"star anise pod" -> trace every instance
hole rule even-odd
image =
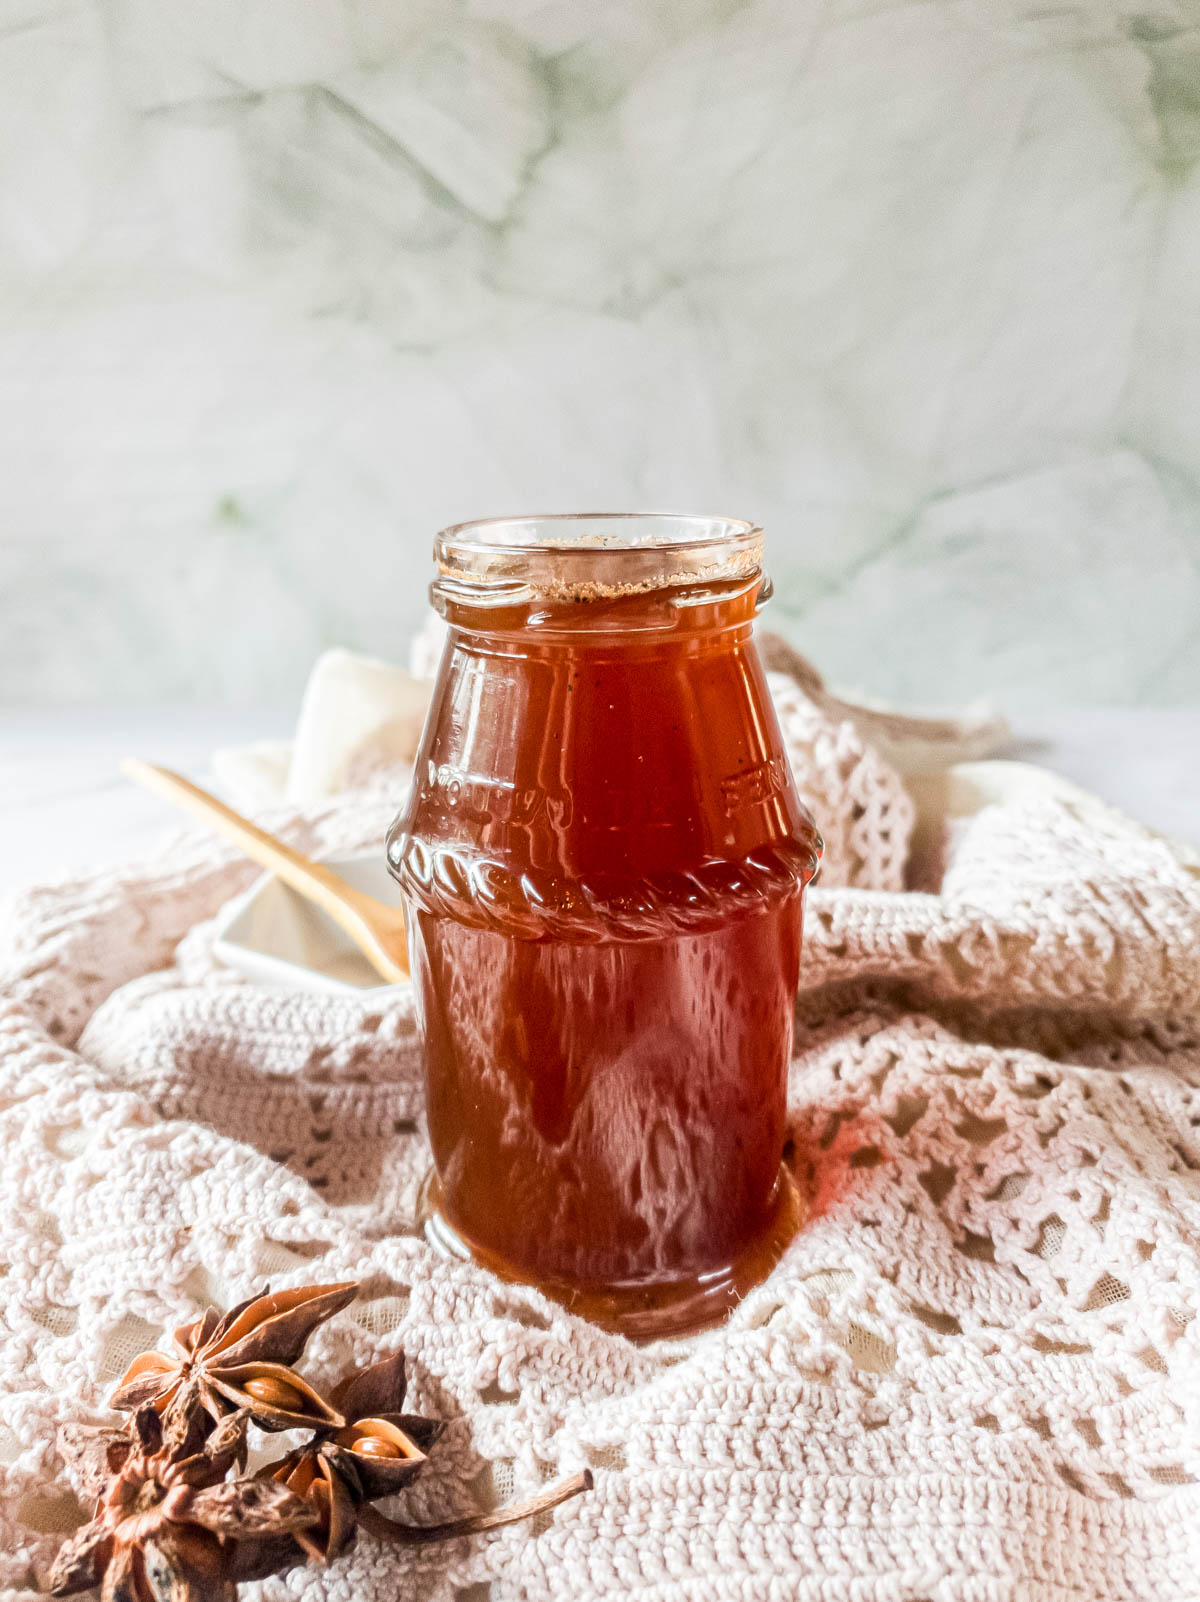
[[[99,1585],[103,1602],[227,1602],[236,1595],[228,1561],[232,1543],[293,1534],[314,1521],[312,1507],[276,1482],[256,1479],[226,1480],[227,1473],[243,1454],[248,1410],[225,1417],[193,1453],[180,1454],[189,1445],[198,1408],[175,1411],[174,1441],[153,1405],[139,1410],[120,1462],[110,1471],[92,1521],[64,1544],[49,1576],[50,1594],[65,1597]]]
[[[315,1523],[288,1536],[238,1548],[238,1579],[260,1578],[287,1567],[286,1546],[321,1564],[329,1561],[351,1546],[360,1528],[396,1545],[424,1545],[473,1534],[532,1517],[592,1487],[592,1474],[586,1470],[525,1501],[488,1513],[430,1526],[407,1525],[386,1517],[368,1505],[408,1487],[425,1466],[427,1450],[443,1432],[444,1423],[400,1412],[406,1388],[404,1357],[400,1352],[342,1383],[333,1394],[348,1422],[335,1436],[316,1439],[260,1472],[302,1497],[316,1513]]]
[[[435,1526],[411,1526],[388,1519],[370,1504],[403,1489],[420,1473],[443,1424],[401,1412],[407,1386],[402,1352],[344,1381],[327,1402],[292,1369],[314,1328],[354,1298],[356,1285],[314,1286],[250,1299],[223,1316],[213,1309],[174,1334],[175,1354],[145,1353],[132,1364],[112,1400],[134,1414],[124,1432],[78,1423],[60,1430],[59,1448],[81,1493],[96,1500],[93,1520],[63,1546],[48,1580],[53,1595],[65,1596],[100,1585],[102,1602],[234,1602],[237,1583],[285,1571],[304,1561],[327,1562],[349,1547],[360,1528],[395,1544],[411,1546],[469,1535],[529,1517],[591,1487],[587,1470],[519,1504]],[[308,1442],[252,1478],[244,1477],[247,1427],[251,1419],[269,1429],[308,1426]]]
[[[222,1472],[234,1462],[244,1463],[246,1413],[227,1415],[217,1430],[199,1408],[193,1393],[180,1392],[162,1416],[139,1411],[123,1431],[74,1421],[61,1425],[57,1433],[58,1449],[83,1500],[95,1503],[103,1497],[111,1483],[137,1451],[161,1453],[174,1460],[190,1458],[202,1451]]]
[[[391,1496],[412,1482],[427,1462],[427,1450],[442,1433],[444,1423],[400,1412],[406,1391],[405,1359],[401,1352],[342,1383],[332,1395],[347,1422],[334,1436],[316,1439],[261,1471],[308,1502],[317,1516],[313,1526],[295,1533],[294,1540],[309,1558],[326,1563],[350,1545],[356,1533],[359,1509],[368,1501]]]
[[[223,1315],[210,1307],[200,1319],[173,1332],[173,1352],[147,1351],[133,1361],[110,1400],[113,1406],[131,1412],[150,1405],[162,1414],[180,1393],[193,1390],[201,1406],[214,1422],[236,1409],[247,1409],[255,1423],[268,1430],[307,1427],[330,1431],[342,1428],[345,1419],[292,1368],[315,1328],[355,1299],[356,1283],[304,1287],[250,1298]]]

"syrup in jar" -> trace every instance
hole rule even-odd
[[[427,1233],[439,1245],[541,1288],[582,1314],[639,1339],[699,1327],[721,1317],[772,1268],[798,1224],[797,1195],[781,1163],[792,1018],[800,958],[803,891],[819,860],[820,840],[796,792],[751,630],[764,590],[761,531],[733,520],[629,515],[503,520],[458,526],[437,537],[434,602],[450,626],[408,803],[388,834],[388,858],[408,905],[411,961],[424,1031],[428,1128],[433,1154]]]

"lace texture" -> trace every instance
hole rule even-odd
[[[312,1341],[310,1371],[318,1382],[402,1345],[411,1357],[411,1406],[453,1420],[424,1477],[392,1512],[427,1521],[477,1510],[591,1464],[596,1490],[534,1525],[419,1553],[387,1551],[367,1538],[328,1571],[302,1570],[249,1593],[337,1602],[638,1597],[646,1602],[784,1598],[896,1602],[1195,1598],[1200,1592],[1200,867],[1186,854],[1064,786],[992,763],[962,770],[913,836],[914,808],[887,764],[786,680],[772,681],[800,780],[830,848],[811,901],[789,1098],[796,1167],[809,1218],[776,1271],[719,1331],[639,1349],[569,1317],[535,1293],[434,1255],[414,1229],[418,1184],[426,1165],[419,1048],[408,990],[364,999],[266,991],[214,966],[205,921],[255,870],[192,835],[140,865],[42,888],[6,905],[0,953],[0,1595],[26,1597],[45,1574],[64,1532],[84,1517],[52,1445],[58,1421],[102,1417],[106,1394],[131,1357],[211,1299],[227,1303],[259,1286],[359,1277],[364,1296]],[[397,800],[395,779],[307,814],[265,820],[304,849],[339,850],[381,840]]]

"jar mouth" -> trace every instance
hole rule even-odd
[[[434,553],[440,577],[433,590],[472,596],[478,604],[497,604],[523,596],[565,599],[608,598],[665,587],[699,585],[751,577],[762,570],[763,530],[752,522],[720,516],[659,512],[590,512],[515,516],[473,520],[448,527],[435,536]]]

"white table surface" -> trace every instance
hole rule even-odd
[[[213,749],[287,735],[295,714],[273,709],[206,710],[189,707],[119,711],[0,708],[0,894],[69,870],[138,855],[162,832],[180,827],[179,815],[122,777],[117,767],[122,756],[135,755],[170,766],[204,783]],[[1013,718],[1017,738],[1004,754],[1054,769],[1154,828],[1200,846],[1200,708],[1078,708]]]

